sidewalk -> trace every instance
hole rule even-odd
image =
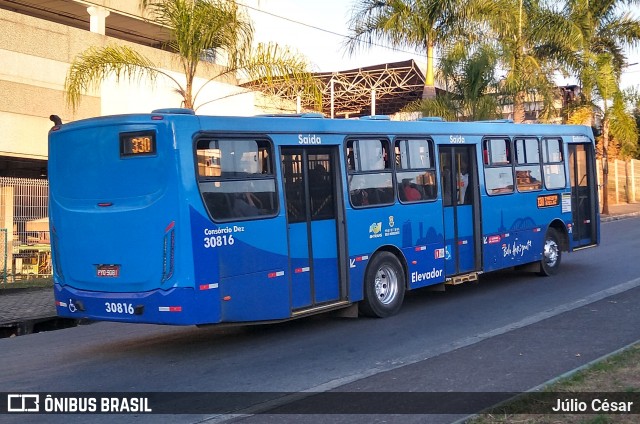
[[[30,289],[14,290],[10,289],[12,283],[4,283],[0,288],[0,337],[2,337],[2,330],[16,335],[29,334],[36,324],[56,318],[56,309],[52,289]],[[610,205],[610,214],[601,216],[601,221],[604,222],[636,216],[640,216],[640,203],[630,204]]]

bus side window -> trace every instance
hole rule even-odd
[[[492,138],[483,140],[483,154],[486,158],[486,163],[484,168],[485,186],[487,193],[491,195],[512,193],[514,190],[514,179],[510,145],[511,141],[507,138]]]
[[[347,159],[347,168],[349,175],[349,193],[351,204],[356,207],[363,207],[394,203],[394,191],[392,181],[391,155],[388,139],[352,139],[347,141],[346,147]]]
[[[566,180],[563,155],[562,150],[562,143],[560,138],[546,138],[542,140],[543,166],[545,187],[548,189],[555,189],[564,188],[566,185]]]
[[[229,138],[227,139],[202,139],[198,141],[196,155],[198,163],[199,186],[205,206],[211,217],[216,221],[236,219],[241,220],[275,215],[277,211],[276,187],[272,159],[272,145],[267,139]]]
[[[398,187],[398,197],[401,202],[406,203],[434,200],[437,198],[435,163],[433,160],[433,142],[429,139],[413,139],[409,140],[395,140],[396,162],[396,179]]]
[[[515,142],[516,168],[516,182],[518,191],[533,191],[542,189],[542,181],[540,163],[540,156],[539,143],[537,138],[517,138]]]

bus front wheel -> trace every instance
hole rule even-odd
[[[561,248],[559,242],[559,238],[556,230],[550,227],[547,231],[543,247],[542,258],[540,262],[540,270],[539,274],[543,276],[548,276],[556,274],[560,265],[561,259]]]
[[[396,256],[389,252],[379,252],[373,258],[367,268],[364,285],[364,298],[360,305],[360,311],[367,316],[383,318],[396,314],[399,310],[403,301],[405,289],[405,276],[403,267]]]

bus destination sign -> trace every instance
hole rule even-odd
[[[541,195],[537,197],[537,207],[540,208],[544,208],[558,206],[559,204],[559,196],[558,194],[555,194],[551,195]]]

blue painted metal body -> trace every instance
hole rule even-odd
[[[537,208],[538,195],[556,193],[563,199],[571,190],[568,181],[565,189],[493,196],[486,193],[480,167],[478,211],[482,234],[474,234],[482,242],[475,244],[471,206],[457,207],[458,240],[445,239],[445,234],[453,234],[454,218],[443,207],[441,192],[433,201],[402,205],[397,198],[392,205],[358,209],[350,205],[344,143],[346,137],[430,137],[437,145],[451,145],[452,136],[461,136],[474,147],[477,163],[482,164],[481,139],[487,135],[562,136],[565,146],[576,140],[593,142],[590,128],[576,126],[519,125],[507,123],[474,123],[362,121],[263,117],[207,117],[175,113],[161,113],[104,117],[69,123],[50,133],[49,150],[50,212],[54,266],[55,294],[59,316],[117,321],[188,325],[289,319],[305,307],[334,302],[357,302],[362,300],[366,266],[376,252],[382,249],[394,252],[406,269],[408,290],[443,282],[451,276],[452,242],[458,242],[459,272],[484,272],[540,260],[546,231],[553,221],[570,235],[573,222],[572,211],[560,202],[556,207]],[[339,155],[338,171],[343,220],[312,221],[309,232],[304,224],[288,224],[281,168],[276,160],[278,212],[274,217],[217,223],[208,215],[198,185],[194,140],[208,132],[219,134],[251,134],[269,138],[278,158],[281,146],[306,147],[311,135],[316,146],[334,146]],[[154,131],[157,149],[154,155],[120,157],[118,143],[120,133]],[[118,266],[117,276],[98,276],[98,266]],[[580,242],[568,237],[568,251],[578,247]],[[309,270],[308,245],[312,243],[313,269]],[[338,237],[340,225],[344,225],[345,238]],[[592,241],[599,244],[599,227]],[[307,283],[313,277],[313,288]]]

